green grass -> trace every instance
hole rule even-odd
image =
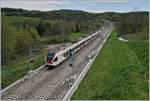
[[[128,40],[133,41],[148,41],[149,33],[139,32],[137,33],[136,33],[124,35],[122,37]]]
[[[67,35],[61,36],[62,35],[58,35],[47,37],[49,38],[43,37],[41,38],[41,42],[46,42],[44,43],[50,44],[54,43],[57,44],[55,43],[69,42],[73,42],[84,35],[86,34],[79,32],[74,32],[72,33],[71,33]]]
[[[1,85],[2,89],[6,87],[15,81],[26,75],[29,70],[30,70],[29,63],[28,59],[24,59],[23,61],[21,58],[21,61],[17,61],[16,63],[11,63],[4,66],[2,66],[1,71]],[[31,69],[33,70],[37,68],[43,64],[44,64],[44,55],[42,54],[40,55],[39,55],[35,57],[34,56],[34,61]]]
[[[146,99],[148,100],[148,91],[149,93],[148,84],[148,42],[133,42],[135,41],[124,42],[117,39],[117,33],[113,32],[108,39],[101,52],[99,53],[91,67],[84,78],[81,82],[78,88],[75,92],[71,99],[76,100],[107,100],[111,99],[116,100],[133,100],[137,99],[141,100]]]
[[[70,41],[74,41],[83,36],[84,35],[86,34],[79,32],[75,32],[73,33],[72,33],[67,36]]]

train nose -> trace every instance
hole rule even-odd
[[[47,63],[50,64],[53,62],[49,60],[48,59]]]

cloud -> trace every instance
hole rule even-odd
[[[85,1],[79,1],[80,3],[88,5],[95,6],[96,4],[91,2]]]
[[[45,2],[49,4],[58,5],[62,5],[69,4],[71,2],[69,1],[65,0],[67,1],[59,0],[52,0],[50,1],[37,1],[35,2],[41,3]]]
[[[90,0],[84,1],[86,0],[81,0],[80,3],[81,3],[93,6],[98,4],[99,3],[125,3],[129,1],[127,0]]]
[[[104,3],[125,3],[129,1],[127,0],[83,0],[79,1],[80,3],[91,6],[96,6],[97,4]]]
[[[124,3],[129,1],[127,0],[93,0],[90,2],[99,3]]]
[[[45,0],[41,1],[35,0],[19,0],[21,1],[17,0],[2,0],[2,5],[5,4],[12,4],[10,3],[15,4],[13,3],[18,4],[46,4],[57,5],[61,5],[68,4],[71,2],[69,1],[65,0],[67,1],[61,0]]]
[[[103,9],[100,9],[96,10],[85,10],[92,13],[98,13],[111,12],[116,12],[112,10]]]
[[[50,10],[57,9],[58,6],[65,5],[70,3],[70,1],[66,0],[67,1],[61,0],[45,0],[41,1],[35,0],[21,0],[23,1],[19,0],[21,1],[17,0],[2,0],[1,2],[1,6],[4,7],[20,8],[22,8],[32,10],[40,10],[45,11]]]

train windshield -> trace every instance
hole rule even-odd
[[[47,60],[52,61],[55,55],[55,53],[49,52],[47,55]]]

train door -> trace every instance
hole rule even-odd
[[[59,57],[55,57],[53,61],[54,66],[55,66],[59,63],[58,58]]]

